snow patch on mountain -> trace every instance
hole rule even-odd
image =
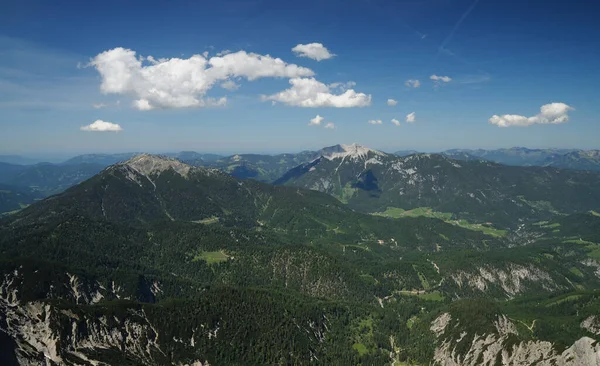
[[[344,144],[340,145],[342,151],[338,152],[333,152],[327,155],[323,156],[329,160],[338,159],[338,158],[354,160],[362,160],[369,159],[369,155],[383,156],[387,155],[385,153],[365,147],[356,143],[349,145]]]

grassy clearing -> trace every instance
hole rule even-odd
[[[368,353],[368,351],[365,345],[361,343],[356,343],[354,344],[353,345],[353,349],[355,349],[361,356]]]
[[[450,213],[446,213],[434,211],[428,207],[421,207],[409,210],[405,210],[401,208],[393,207],[388,207],[384,212],[374,213],[377,215],[394,218],[411,217],[422,217],[436,218],[444,220],[450,220],[453,215]]]
[[[376,284],[380,282],[376,279],[376,278],[369,274],[361,274],[359,277],[365,282],[369,284]]]
[[[200,252],[199,254],[195,255],[192,261],[195,261],[204,260],[208,265],[227,261],[230,257],[223,251],[213,251],[209,252]]]
[[[354,330],[354,341],[353,348],[361,355],[366,354],[375,349],[375,345],[373,342],[373,319],[370,315],[368,317],[360,319]]]
[[[430,285],[426,277],[417,269],[416,265],[413,265],[413,268],[417,274],[419,278],[424,289],[426,290],[430,288]]]
[[[563,243],[567,243],[579,245],[583,245],[584,247],[587,251],[587,257],[595,259],[600,260],[600,244],[580,239],[567,239],[569,240],[564,240]]]
[[[421,299],[428,301],[444,301],[445,297],[438,291],[437,290],[429,292],[421,291],[413,291],[399,290],[401,291],[396,291],[398,294],[408,296],[415,296]]]
[[[373,213],[375,215],[393,218],[414,217],[421,217],[436,218],[451,224],[459,226],[466,229],[483,232],[484,234],[496,237],[502,237],[506,235],[507,231],[494,228],[491,224],[472,224],[463,219],[459,220],[452,220],[452,213],[437,212],[428,207],[421,207],[410,210],[406,210],[395,207],[389,207],[383,212]],[[448,238],[440,234],[444,240],[448,240]]]
[[[570,295],[556,300],[545,305],[548,307],[556,305],[569,301],[574,301],[579,299],[583,297],[583,295]]]
[[[560,227],[560,223],[551,223],[547,221],[543,221],[533,224],[542,228],[555,229],[559,227]]]
[[[571,267],[569,270],[570,272],[579,277],[584,277],[584,275],[579,269],[575,267]]]
[[[411,329],[414,324],[418,319],[419,318],[415,315],[411,316],[406,322],[406,325],[408,329]]]
[[[587,253],[587,256],[594,259],[600,260],[600,246],[596,245],[594,249]]]

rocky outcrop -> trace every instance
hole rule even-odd
[[[445,332],[449,329],[451,316],[448,312],[437,317],[431,324],[431,329],[440,342],[434,353],[434,361],[436,365],[451,366],[509,365],[514,366],[542,365],[565,366],[600,365],[600,342],[588,337],[583,337],[576,341],[573,345],[561,352],[549,341],[518,341],[517,327],[506,315],[499,315],[494,324],[497,332],[481,335],[475,334],[470,344],[464,352],[464,346],[461,352],[457,351],[457,346],[460,342],[464,342],[465,334],[456,339],[444,336]],[[586,327],[593,322],[586,319],[585,323]]]
[[[143,365],[164,365],[168,364],[206,366],[208,362],[198,360],[191,363],[174,363],[161,347],[159,332],[146,315],[142,307],[128,308],[127,313],[120,316],[103,314],[95,317],[94,312],[81,311],[78,306],[92,305],[101,300],[103,296],[101,291],[107,291],[99,284],[91,285],[89,280],[70,273],[64,273],[62,287],[57,283],[52,285],[46,299],[23,301],[21,284],[27,281],[26,274],[19,268],[9,273],[5,273],[0,285],[0,335],[7,336],[12,340],[12,351],[19,365],[108,365],[102,359],[102,352],[111,351]],[[159,288],[159,283],[155,282],[154,287]],[[189,347],[193,349],[193,340]],[[9,351],[3,348],[4,353]]]
[[[532,287],[537,287],[547,291],[552,291],[562,288],[552,278],[549,273],[532,265],[527,266],[513,263],[507,263],[505,268],[498,268],[491,266],[482,266],[477,268],[473,271],[458,271],[450,275],[452,282],[461,290],[467,290],[475,292],[489,293],[493,290],[500,291],[506,298],[512,298],[517,295],[524,293]]]

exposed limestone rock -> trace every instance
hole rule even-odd
[[[584,320],[581,324],[581,328],[585,329],[592,333],[596,335],[600,335],[600,317],[596,316],[590,316]]]
[[[532,265],[524,266],[519,264],[509,263],[505,269],[496,268],[489,266],[478,267],[475,272],[459,271],[451,275],[452,280],[461,288],[470,288],[482,292],[489,291],[490,287],[495,286],[499,286],[508,298],[525,292],[530,285],[540,286],[547,290],[555,290],[559,288],[548,273]]]
[[[187,178],[189,172],[192,167],[190,165],[183,163],[179,160],[167,157],[148,154],[142,154],[134,157],[126,162],[125,165],[131,167],[143,175],[148,176],[159,174],[170,169],[171,169],[180,175]]]
[[[498,364],[516,366],[540,365],[547,366],[561,366],[600,365],[600,343],[589,337],[583,337],[578,340],[570,347],[560,353],[555,348],[552,343],[545,341],[522,341],[511,346],[507,342],[510,337],[517,334],[516,326],[506,316],[500,315],[494,323],[497,333],[479,335],[475,334],[467,352],[459,355],[455,347],[466,336],[462,334],[458,340],[444,339],[436,349],[434,355],[434,364],[446,366],[477,366],[482,365],[493,366]],[[431,329],[439,339],[451,319],[450,314],[444,313],[432,322]],[[593,321],[586,322],[590,317],[583,322],[587,324]]]

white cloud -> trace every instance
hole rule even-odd
[[[137,58],[135,50],[115,48],[99,54],[92,59],[87,66],[94,66],[100,74],[102,79],[100,88],[103,93],[122,94],[130,95],[135,99],[134,106],[141,109],[200,107],[215,105],[222,105],[227,102],[225,98],[215,99],[206,98],[206,94],[218,81],[226,81],[236,77],[245,78],[250,81],[266,77],[298,78],[315,75],[312,70],[293,64],[288,64],[279,58],[240,51],[208,59],[202,55],[194,55],[188,58],[155,59],[150,56],[145,58],[150,64],[143,65],[144,57]]]
[[[217,53],[216,56],[222,56],[232,53],[232,51],[227,49],[225,50],[223,50]]]
[[[132,103],[133,107],[139,110],[145,111],[154,109],[154,108],[150,103],[149,101],[144,99],[139,99],[141,100],[136,100]]]
[[[292,51],[299,57],[305,57],[313,59],[319,61],[329,59],[336,55],[331,53],[328,49],[320,43],[311,43],[309,44],[299,44],[292,48]]]
[[[268,96],[263,96],[262,99],[266,101],[280,102],[291,106],[306,107],[312,108],[317,107],[332,107],[339,108],[360,107],[369,106],[371,103],[371,95],[356,92],[352,89],[347,90],[341,94],[332,94],[330,86],[320,82],[313,78],[293,78],[289,81],[292,87],[281,92]]]
[[[409,123],[414,123],[416,120],[416,114],[414,111],[406,116],[406,122]]]
[[[540,113],[532,117],[527,117],[519,115],[501,115],[503,116],[494,115],[489,119],[489,123],[496,125],[499,127],[522,126],[527,126],[535,124],[559,124],[568,122],[569,118],[568,112],[574,110],[574,108],[564,103],[551,103],[542,106],[540,109]]]
[[[396,100],[392,99],[388,99],[387,101],[387,105],[390,106],[395,106],[399,103]]]
[[[317,116],[311,119],[310,118],[309,126],[317,126],[321,125],[321,122],[325,119],[319,115],[317,115]]]
[[[331,122],[327,123],[324,127],[326,129],[335,129],[335,124]]]
[[[239,89],[240,85],[235,82],[232,80],[228,80],[224,82],[220,84],[220,86],[225,89],[232,91]]]
[[[391,121],[394,125],[399,126],[401,125],[400,121],[396,119],[392,119]]]
[[[350,82],[337,82],[329,84],[329,88],[334,89],[338,89],[342,91],[342,92],[347,90],[355,86],[356,86],[356,82],[352,81],[348,81]]]
[[[419,80],[411,79],[410,79],[406,81],[405,84],[407,87],[418,88],[419,88],[421,84]]]
[[[430,78],[434,83],[435,86],[438,86],[442,84],[443,83],[448,83],[452,81],[452,78],[451,78],[447,76],[440,76],[433,74],[435,75],[431,75]]]
[[[368,123],[374,125],[380,125],[382,124],[382,120],[369,120]]]
[[[97,132],[107,132],[105,131],[115,132],[122,131],[121,125],[101,120],[97,120],[89,125],[88,125],[80,127],[80,130],[84,131]]]
[[[108,106],[104,103],[96,103],[91,106],[95,109],[100,109]]]

